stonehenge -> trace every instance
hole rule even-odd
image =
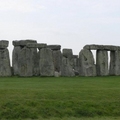
[[[5,40],[0,40],[0,76],[19,76],[23,77],[42,76],[60,77],[61,76],[65,77],[82,76],[103,76],[116,75],[114,76],[120,75],[120,46],[104,45],[97,45],[93,44],[89,45],[86,45],[80,50],[79,55],[74,55],[72,49],[68,48],[63,48],[61,51],[61,45],[48,45],[45,43],[39,43],[38,44],[36,40],[32,40],[29,39],[25,40],[14,40],[12,43],[14,47],[12,53],[12,65],[10,65],[10,58],[8,49],[9,41]],[[96,51],[96,56],[94,55],[92,50]]]

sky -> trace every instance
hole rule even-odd
[[[78,55],[81,49],[87,44],[94,44],[111,45],[115,45],[119,46],[120,44],[120,0],[0,0],[0,40],[8,40],[9,42],[9,46],[10,56],[12,56],[12,52],[13,48],[12,41],[15,40],[21,40],[30,39],[37,40],[38,43],[47,43],[48,45],[57,44],[61,45],[62,49],[64,48],[68,48],[73,50],[73,54]]]

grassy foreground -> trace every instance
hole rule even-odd
[[[1,77],[0,80],[0,119],[32,119],[49,120],[47,119],[54,120],[94,120],[116,120],[120,119],[120,76],[111,76],[107,77],[70,77],[72,78],[66,77],[55,78],[51,77],[33,77],[29,78],[11,77]]]

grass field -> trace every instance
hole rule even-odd
[[[66,77],[61,77],[57,78],[53,77],[33,77],[29,78],[13,77],[1,77],[0,80],[0,119],[29,119],[52,120],[119,120],[120,118],[120,76],[111,76],[107,77],[70,77],[72,78]]]

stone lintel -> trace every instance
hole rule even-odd
[[[113,51],[120,50],[120,46],[106,45],[100,45],[92,44],[90,45],[86,45],[83,47],[84,49],[93,50],[102,50]]]
[[[61,45],[47,45],[47,49],[48,48],[52,50],[60,50],[61,49]]]
[[[28,43],[26,46],[29,48],[36,48],[40,49],[48,47],[47,46],[47,44],[43,43]]]
[[[37,41],[36,40],[32,40],[29,39],[25,40],[14,40],[12,44],[15,46],[25,46],[29,43],[37,43]]]
[[[67,48],[63,49],[62,53],[64,57],[69,58],[69,57],[73,57],[73,54],[72,49],[65,49]]]

